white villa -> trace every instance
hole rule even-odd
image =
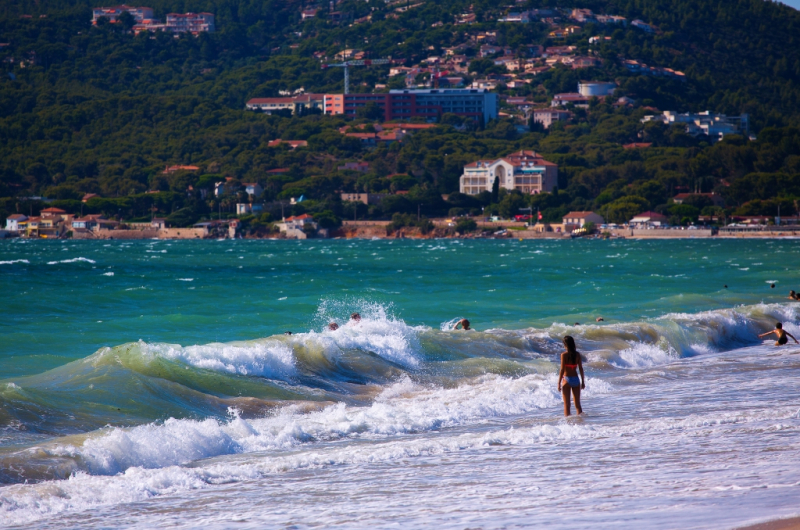
[[[495,179],[499,179],[499,186],[508,190],[517,190],[523,193],[535,194],[543,192],[550,192],[557,186],[558,178],[558,168],[557,164],[544,160],[537,152],[523,150],[495,160],[481,160],[469,164],[464,167],[464,172],[460,178],[460,192],[469,195],[475,195],[485,191],[491,191]]]
[[[13,214],[7,218],[6,223],[6,230],[17,232],[23,230],[26,223],[25,223],[29,218],[23,214]]]

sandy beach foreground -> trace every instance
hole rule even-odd
[[[736,530],[800,530],[800,516],[795,517],[784,519],[780,519],[737,528]]]

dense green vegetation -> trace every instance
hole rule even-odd
[[[770,215],[796,213],[800,189],[800,13],[780,4],[758,0],[727,2],[676,0],[641,0],[558,2],[559,7],[572,6],[644,20],[660,27],[660,33],[590,24],[564,42],[547,41],[550,28],[541,22],[524,25],[494,23],[502,13],[496,2],[481,0],[429,1],[403,14],[381,0],[339,2],[336,7],[347,19],[339,25],[328,21],[326,4],[314,20],[300,21],[302,2],[227,0],[145,1],[162,18],[169,11],[207,11],[215,13],[218,32],[197,37],[129,33],[126,24],[90,25],[92,2],[68,0],[24,0],[3,5],[0,17],[0,85],[0,214],[36,212],[45,205],[26,197],[46,196],[65,209],[132,219],[148,218],[154,212],[181,226],[218,215],[233,215],[235,203],[246,199],[240,191],[213,198],[213,184],[231,176],[232,184],[257,181],[266,189],[267,213],[245,218],[254,228],[281,216],[281,201],[304,194],[308,201],[285,207],[287,213],[316,212],[332,227],[342,218],[383,217],[410,224],[411,214],[436,215],[485,212],[511,217],[532,204],[553,222],[569,210],[595,209],[616,223],[649,208],[665,213],[676,222],[691,222],[700,214],[718,213],[711,203],[671,204],[671,196],[680,191],[717,191],[727,200],[727,214]],[[572,44],[584,55],[591,49],[605,60],[601,68],[574,70],[562,66],[540,75],[521,89],[498,88],[503,95],[523,95],[544,104],[555,93],[573,91],[581,79],[618,80],[622,93],[638,101],[633,107],[614,106],[612,101],[594,101],[589,109],[575,109],[575,119],[545,131],[526,132],[509,118],[485,124],[465,124],[456,116],[443,116],[443,126],[415,133],[404,142],[369,150],[337,131],[350,123],[339,117],[312,115],[298,117],[268,116],[244,111],[245,101],[303,87],[307,92],[341,92],[342,74],[338,69],[322,70],[314,52],[332,56],[346,46],[363,49],[373,57],[393,57],[411,65],[450,46],[468,42],[468,34],[497,29],[499,43],[525,54],[525,44]],[[519,149],[533,149],[560,165],[559,191],[532,197],[507,192],[470,197],[455,193],[463,166],[478,158],[495,158]],[[639,121],[655,110],[748,112],[757,141],[732,136],[714,146],[688,136],[679,128]],[[686,72],[687,81],[631,74],[620,62],[624,58]],[[351,84],[359,90],[373,90],[377,83],[396,84],[385,67],[353,69]],[[337,191],[391,192],[409,190],[370,207],[340,202]],[[336,170],[344,161],[370,161],[369,173]],[[478,24],[456,27],[454,19],[472,5]],[[268,147],[275,138],[308,141],[308,148]],[[196,164],[200,171],[162,174],[166,165]],[[650,149],[624,150],[622,143],[650,141]],[[612,37],[597,47],[588,44],[594,34]],[[492,69],[473,60],[475,77]],[[518,6],[522,9],[556,4],[545,0]],[[79,199],[88,192],[101,196],[84,204]],[[351,21],[369,15],[372,21],[350,26]]]

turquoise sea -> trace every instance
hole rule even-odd
[[[662,241],[536,240],[78,241],[0,241],[0,286],[4,314],[0,322],[0,513],[8,524],[38,527],[332,527],[428,526],[502,528],[519,526],[576,527],[725,528],[799,512],[800,483],[800,345],[777,348],[756,337],[779,322],[800,338],[800,304],[787,299],[789,289],[800,290],[800,243],[796,240],[682,240]],[[583,417],[564,419],[556,386],[560,340],[574,335],[588,372]],[[459,318],[469,318],[475,331],[451,331]],[[347,322],[353,311],[362,314],[361,323]]]

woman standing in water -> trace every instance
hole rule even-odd
[[[570,416],[570,388],[573,396],[577,413],[582,415],[582,409],[580,401],[581,388],[585,388],[585,378],[582,363],[581,355],[577,350],[573,337],[569,336],[564,336],[563,343],[566,349],[561,355],[561,364],[558,379],[558,389],[562,394],[564,405],[564,412],[565,416]],[[579,371],[580,377],[577,376]]]

